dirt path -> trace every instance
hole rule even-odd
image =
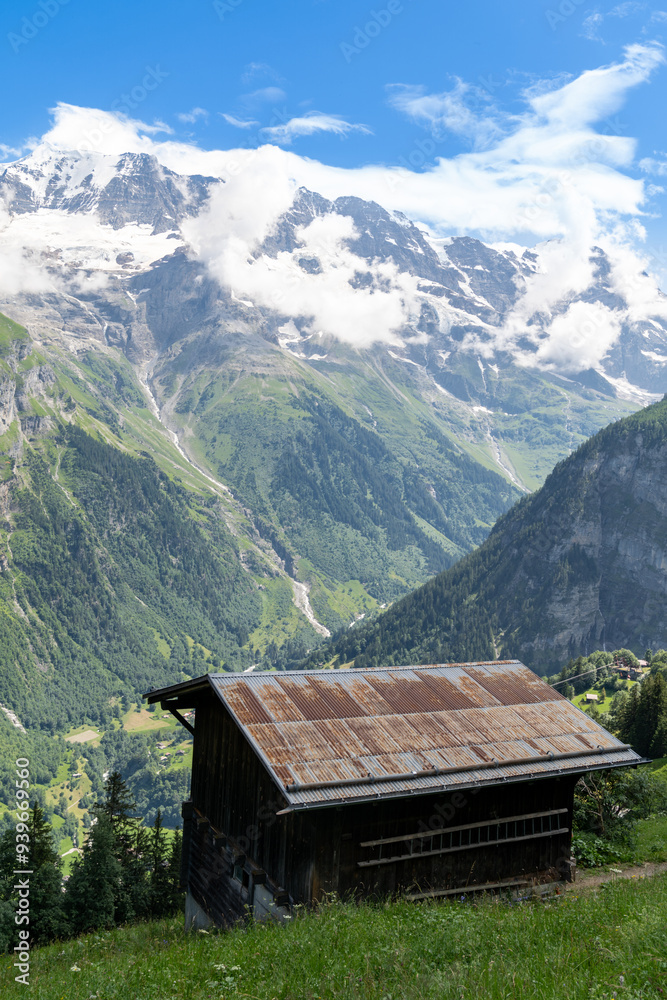
[[[647,863],[629,867],[624,869],[611,869],[601,874],[589,875],[582,878],[577,877],[576,882],[568,886],[568,891],[596,887],[602,884],[620,879],[645,878],[667,871],[667,862]]]

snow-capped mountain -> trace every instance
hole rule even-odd
[[[531,249],[489,245],[468,236],[438,237],[403,215],[355,197],[326,198],[296,185],[286,201],[252,185],[252,178],[179,175],[147,153],[106,154],[56,150],[44,145],[0,172],[0,307],[43,338],[64,337],[70,346],[93,342],[122,349],[134,364],[151,363],[156,374],[188,343],[188,364],[195,364],[197,349],[188,338],[233,338],[251,357],[268,350],[326,371],[327,365],[388,364],[419,396],[451,411],[454,425],[467,424],[466,434],[484,442],[501,473],[533,486],[548,469],[538,461],[527,474],[516,468],[506,417],[514,415],[533,423],[537,396],[546,380],[551,398],[564,400],[563,426],[554,439],[553,420],[547,420],[551,443],[559,457],[608,418],[654,399],[667,389],[667,301],[646,273],[627,271],[627,260],[595,246],[575,269],[565,246],[555,241]],[[525,444],[526,429],[510,431]]]
[[[250,156],[244,169],[214,176],[179,174],[144,152],[113,156],[41,148],[0,171],[0,312],[28,328],[27,339],[0,374],[0,409],[6,450],[20,464],[22,452],[73,421],[119,448],[156,456],[163,470],[214,506],[239,546],[237,570],[252,577],[267,621],[287,637],[334,631],[406,592],[483,541],[495,521],[521,494],[537,487],[557,462],[598,429],[667,391],[667,301],[632,257],[619,249],[592,247],[574,258],[568,245],[554,240],[531,249],[509,244],[491,246],[469,236],[441,235],[374,201],[347,196],[327,198],[294,182],[258,183]]]
[[[181,176],[161,165],[154,156],[143,153],[125,153],[119,157],[97,153],[60,153],[41,146],[32,155],[6,167],[0,178],[0,197],[12,214],[30,213],[45,209],[76,214],[95,215],[100,223],[118,230],[131,223],[151,226],[154,234],[177,229],[183,218],[197,214],[208,196],[212,186],[220,182],[214,177]]]

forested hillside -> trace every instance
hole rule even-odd
[[[667,646],[665,563],[667,550],[664,527],[667,516],[667,399],[605,428],[557,466],[538,492],[520,501],[496,525],[488,538],[478,549],[373,620],[345,632],[305,662],[368,665],[458,661],[517,656],[542,674],[571,657],[605,647],[642,650]]]
[[[109,721],[111,701],[204,669],[203,647],[210,651],[212,666],[234,668],[245,662],[241,649],[259,620],[260,602],[236,558],[233,543],[212,502],[196,505],[146,457],[138,460],[96,439],[75,426],[64,425],[51,441],[59,456],[58,482],[53,478],[45,459],[37,450],[25,453],[19,480],[11,480],[8,491],[9,522],[5,527],[9,561],[2,576],[3,598],[16,612],[0,617],[0,701],[13,707],[25,725],[42,725],[56,730],[86,719]]]

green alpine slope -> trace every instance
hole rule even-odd
[[[301,635],[311,643],[317,634],[291,601],[293,587],[268,546],[243,536],[244,516],[223,488],[211,483],[181,456],[153,416],[129,365],[117,353],[85,352],[75,359],[34,345],[24,329],[3,318],[0,322],[0,362],[2,379],[0,493],[0,703],[15,712],[23,725],[57,731],[85,721],[109,722],[121,696],[133,698],[153,685],[169,683],[211,668],[242,669],[270,638],[264,621],[268,600],[282,595],[282,625],[292,637]],[[253,572],[245,566],[243,555],[252,556]]]
[[[307,660],[307,666],[318,662],[351,663],[360,666],[518,657],[542,674],[577,655],[597,649],[627,647],[638,651],[667,645],[667,398],[604,429],[557,466],[539,491],[519,502],[499,520],[487,540],[473,553],[394,605],[378,618],[342,634]]]

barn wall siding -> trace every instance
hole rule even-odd
[[[225,924],[245,918],[249,913],[281,915],[284,911],[276,901],[284,889],[284,901],[309,903],[328,892],[357,897],[384,897],[404,892],[419,894],[517,879],[548,881],[565,877],[570,854],[574,776],[567,776],[423,796],[414,796],[275,815],[286,803],[254,751],[222,704],[209,700],[197,708],[193,763],[192,804],[184,807],[184,841],[188,857],[184,867],[191,895],[216,923]],[[415,851],[414,834],[557,810],[567,810],[556,818],[567,833],[422,857],[418,855],[377,866],[359,866],[378,857],[379,847],[361,847],[362,843],[399,837],[407,839],[380,848],[384,858]],[[245,887],[234,875],[234,863],[245,869]]]

